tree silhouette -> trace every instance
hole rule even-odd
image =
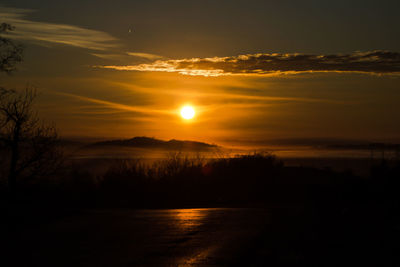
[[[15,44],[11,39],[1,36],[3,34],[7,34],[15,29],[10,24],[4,23],[0,23],[0,72],[10,73],[16,69],[16,64],[22,60],[22,53],[23,49],[21,45]]]
[[[34,108],[34,101],[36,97],[36,90],[32,88],[27,88],[22,91],[13,90],[0,87],[0,179],[7,180],[10,197],[10,207],[12,210],[16,200],[17,184],[26,180],[42,176],[50,172],[59,166],[61,159],[61,153],[57,147],[58,137],[55,127],[46,125],[38,118],[37,113]],[[21,61],[22,48],[11,40],[0,36],[0,72],[10,73],[16,69],[16,63]],[[14,28],[8,24],[2,23],[0,27],[0,33],[6,33]]]
[[[55,168],[59,162],[61,153],[57,148],[58,139],[56,129],[52,126],[48,126],[41,122],[34,111],[33,105],[36,94],[34,89],[29,88],[21,92],[3,89],[2,98],[0,101],[0,137],[2,150],[2,164],[3,170],[8,170],[8,183],[11,194],[15,194],[16,188],[17,178],[33,178],[47,173]]]

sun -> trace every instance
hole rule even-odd
[[[186,120],[188,120],[192,119],[195,115],[195,111],[193,107],[188,105],[187,105],[183,107],[182,106],[180,113],[182,118]]]

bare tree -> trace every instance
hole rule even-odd
[[[16,64],[22,60],[22,54],[23,50],[22,46],[14,43],[11,39],[1,36],[3,34],[8,34],[15,29],[10,24],[4,23],[0,23],[0,72],[10,73],[16,69]]]
[[[41,122],[34,110],[33,105],[36,94],[34,89],[27,89],[21,92],[3,89],[3,96],[0,102],[0,140],[2,151],[1,155],[2,159],[3,170],[9,170],[2,176],[7,176],[10,193],[14,195],[16,191],[17,179],[31,179],[47,174],[55,169],[60,161],[61,152],[57,148],[58,137],[54,126],[48,126]]]
[[[45,175],[52,171],[57,167],[61,160],[61,153],[57,147],[58,137],[55,127],[46,125],[39,119],[37,113],[34,108],[34,101],[36,97],[36,90],[31,88],[20,91],[2,88],[0,86],[0,178],[8,181],[8,186],[11,198],[14,199],[17,188],[17,182],[21,182],[29,178],[30,182],[34,178]],[[15,70],[15,66],[17,62],[21,61],[21,48],[9,39],[0,37],[0,72],[10,73]],[[8,24],[2,23],[0,27],[0,34],[14,29]]]

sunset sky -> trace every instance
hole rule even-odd
[[[39,94],[37,106],[42,117],[56,125],[61,135],[67,137],[128,138],[136,136],[198,140],[220,144],[261,143],[271,139],[290,138],[330,138],[396,142],[400,141],[400,15],[400,1],[339,0],[335,1],[231,1],[220,0],[191,1],[161,0],[133,1],[123,0],[107,1],[3,0],[0,6],[0,22],[6,22],[16,27],[10,38],[24,45],[24,61],[11,76],[0,74],[0,85],[13,88],[24,88],[27,84],[37,88]],[[192,120],[183,120],[180,115],[180,107],[191,104],[197,113]]]

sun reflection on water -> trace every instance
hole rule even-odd
[[[184,229],[186,229],[196,227],[202,224],[204,219],[207,215],[208,211],[207,209],[177,209],[179,210],[174,210],[171,215],[176,219],[176,224],[179,228]]]

